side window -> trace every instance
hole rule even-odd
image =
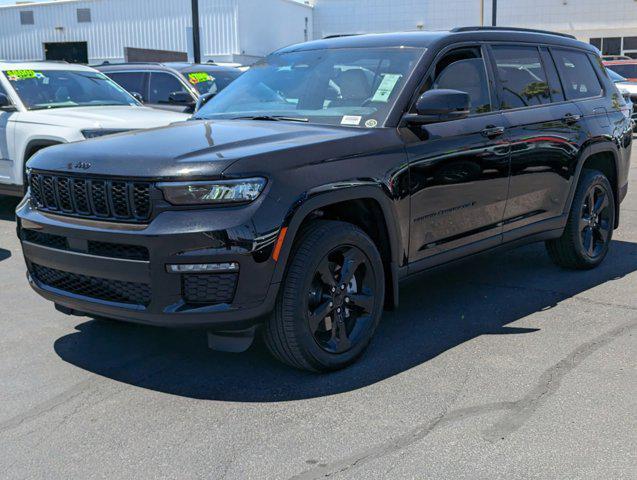
[[[501,108],[503,110],[547,104],[551,102],[550,90],[545,71],[537,47],[497,46],[492,47],[495,60],[496,69],[500,84]]]
[[[187,90],[180,81],[171,74],[163,73],[151,73],[150,82],[149,103],[158,104],[170,104],[170,95],[175,92],[186,92]]]
[[[602,92],[601,84],[586,53],[577,51],[561,49],[551,49],[568,100],[587,98],[599,96]]]
[[[107,75],[114,81],[130,93],[137,93],[141,95],[144,102],[147,101],[145,85],[145,72],[108,72]]]
[[[433,89],[451,89],[468,93],[471,99],[471,105],[470,110],[472,114],[486,113],[492,111],[491,104],[490,85],[484,60],[478,47],[469,47],[452,51],[443,57],[436,65],[434,73],[428,78],[420,93]]]

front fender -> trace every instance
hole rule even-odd
[[[392,201],[381,185],[371,182],[345,182],[330,184],[315,188],[302,195],[289,210],[285,218],[282,228],[287,228],[287,232],[280,250],[279,258],[276,264],[272,282],[277,284],[282,281],[286,266],[296,237],[303,222],[311,212],[326,206],[351,200],[368,199],[375,200],[381,207],[387,227],[390,246],[393,283],[397,282],[397,268],[401,260],[401,254],[404,250],[401,239],[400,226],[396,220],[398,216]]]

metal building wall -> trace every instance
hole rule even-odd
[[[89,63],[124,60],[124,47],[190,52],[192,48],[191,0],[69,0],[46,4],[29,4],[0,8],[0,59],[15,60],[40,60],[44,58],[44,42],[88,42]],[[202,58],[226,61],[254,60],[285,45],[304,41],[305,16],[311,32],[312,8],[290,0],[200,0],[200,14]],[[91,9],[91,23],[77,23],[77,8]],[[20,11],[34,11],[35,25],[20,25]]]
[[[43,46],[44,42],[63,42],[84,41],[88,42],[89,62],[123,59],[125,46],[143,48],[184,51],[188,49],[187,29],[191,24],[189,0],[85,0],[0,8],[0,58],[7,59],[34,60],[42,59],[44,55]],[[90,8],[92,18],[90,23],[77,23],[77,8]],[[33,10],[35,25],[20,25],[20,14],[21,10]]]

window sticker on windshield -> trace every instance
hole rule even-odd
[[[377,127],[378,123],[378,121],[374,119],[370,119],[365,122],[365,126],[368,128],[373,128]]]
[[[372,99],[373,102],[387,102],[398,82],[402,78],[402,74],[384,74],[381,82],[377,90]]]
[[[31,79],[37,78],[42,79],[46,78],[42,72],[36,72],[32,70],[10,70],[5,72],[10,81],[15,81]]]
[[[189,73],[188,77],[191,84],[195,85],[197,84],[215,80],[214,79],[214,77],[213,77],[207,73],[203,72],[196,72],[192,73]]]
[[[359,116],[346,115],[342,117],[341,124],[343,125],[347,125],[358,126],[360,123],[363,117]]]

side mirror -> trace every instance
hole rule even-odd
[[[422,94],[416,103],[416,114],[406,114],[404,120],[409,123],[420,124],[425,124],[445,122],[465,118],[469,115],[471,103],[470,95],[464,92],[454,90],[441,89],[437,90],[430,90]]]
[[[6,94],[0,93],[0,111],[10,112],[12,111],[16,111],[17,109],[16,108]]]
[[[136,92],[130,92],[130,93],[135,99],[141,103],[145,103],[144,102],[143,96],[140,93]]]
[[[196,103],[195,112],[199,111],[202,107],[206,105],[210,100],[216,96],[216,93],[207,93],[201,96],[200,96]]]
[[[185,106],[190,105],[194,105],[195,103],[190,93],[183,91],[177,91],[179,92],[174,92],[169,95],[169,104],[183,105]]]

